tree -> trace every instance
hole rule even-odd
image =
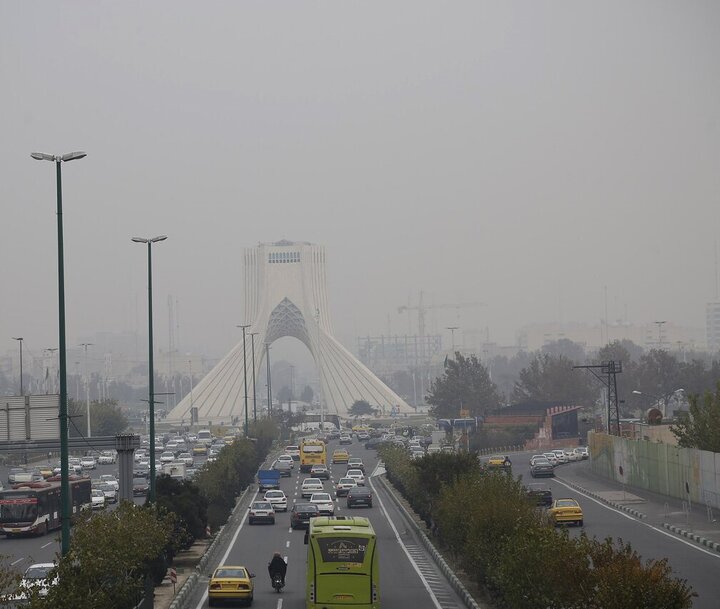
[[[307,403],[312,403],[314,395],[314,392],[310,386],[306,385],[303,390],[301,394],[300,400]]]
[[[562,356],[577,363],[584,361],[585,357],[585,351],[583,346],[568,339],[562,339],[548,343],[543,346],[541,352],[556,356]]]
[[[48,589],[48,596],[31,606],[58,609],[123,609],[134,606],[142,593],[145,575],[149,572],[149,566],[166,548],[176,525],[176,517],[153,506],[139,507],[130,502],[121,502],[118,508],[111,512],[81,514],[74,529],[68,554],[59,561],[57,569],[58,583]]]
[[[365,400],[356,400],[348,410],[348,414],[354,417],[364,416],[368,415],[372,415],[377,411]]]
[[[455,359],[446,359],[442,376],[438,377],[431,383],[430,390],[426,398],[427,403],[431,405],[430,413],[434,416],[440,418],[454,418],[459,416],[461,408],[468,410],[471,416],[483,416],[489,411],[498,407],[500,403],[500,397],[496,386],[492,381],[485,366],[478,359],[474,354],[466,358],[459,352],[455,352]]]
[[[294,398],[293,394],[288,386],[283,386],[280,390],[277,395],[277,399],[282,403],[288,402],[293,400]]]
[[[516,401],[563,402],[586,405],[591,405],[594,401],[599,389],[591,384],[592,380],[583,370],[573,370],[573,362],[562,356],[553,356],[548,354],[536,355],[529,365],[520,372],[519,379],[516,383],[513,394]]]
[[[180,481],[166,475],[162,475],[157,478],[156,487],[156,499],[158,506],[177,515],[181,529],[176,532],[179,549],[186,549],[190,547],[195,539],[204,537],[207,524],[207,515],[208,501],[200,492],[198,487],[188,480]]]
[[[681,418],[671,429],[672,433],[677,437],[679,446],[689,448],[695,448],[712,452],[720,452],[720,383],[718,383],[716,393],[706,392],[702,398],[698,395],[689,395],[689,412],[687,416]]]
[[[124,432],[128,426],[128,421],[118,405],[116,399],[101,401],[91,401],[90,406],[92,436],[112,436]],[[87,428],[87,406],[85,402],[68,399],[70,437],[88,437]]]

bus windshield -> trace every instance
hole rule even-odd
[[[0,522],[27,522],[34,521],[37,516],[37,499],[33,497],[22,497],[6,498],[0,500]]]
[[[316,539],[321,552],[323,562],[342,562],[363,563],[365,560],[365,556],[367,548],[367,540],[364,538],[340,537],[324,537]]]
[[[303,452],[308,453],[320,453],[324,452],[325,449],[323,445],[303,445]]]

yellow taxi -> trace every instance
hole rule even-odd
[[[488,468],[506,468],[511,466],[510,460],[507,456],[503,455],[494,455],[489,458],[488,463]]]
[[[349,460],[350,456],[347,450],[343,449],[338,449],[333,452],[332,457],[332,463],[335,464],[339,463],[343,463],[347,464],[348,460]]]
[[[219,601],[224,601],[228,600],[237,601],[245,601],[248,605],[252,604],[254,593],[254,586],[252,580],[256,575],[250,572],[243,566],[232,566],[224,565],[217,568],[210,577],[208,589],[209,606],[216,606]]]
[[[193,455],[207,455],[208,451],[207,445],[203,444],[197,444],[193,447],[192,451]]]
[[[46,479],[53,476],[54,475],[53,468],[49,465],[42,465],[38,467],[38,469],[39,473]]]
[[[575,499],[567,498],[560,498],[553,501],[552,505],[548,510],[548,515],[551,523],[555,525],[566,523],[575,523],[582,527],[583,525],[583,512],[581,507]]]

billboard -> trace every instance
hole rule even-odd
[[[56,440],[60,438],[59,412],[60,396],[56,394],[44,395],[7,396],[0,397],[0,441],[51,440]]]

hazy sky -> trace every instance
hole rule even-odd
[[[720,214],[720,2],[661,1],[391,2],[80,2],[0,1],[0,352],[16,347],[8,337],[22,335],[33,349],[57,345],[55,178],[53,165],[30,160],[30,152],[87,151],[86,159],[63,165],[68,344],[99,331],[145,331],[146,249],[130,242],[131,235],[170,235],[154,249],[157,341],[167,345],[167,296],[179,299],[182,347],[220,356],[234,343],[242,316],[242,248],[282,238],[315,242],[327,247],[329,296],[336,329],[346,344],[359,334],[388,332],[406,332],[407,320],[396,309],[423,288],[428,302],[484,301],[484,309],[439,312],[436,323],[489,328],[490,338],[509,345],[521,325],[535,321],[597,321],[604,315],[603,286],[607,286],[610,317],[645,322],[661,319],[692,326],[704,326],[705,303],[715,295],[714,251]]]

